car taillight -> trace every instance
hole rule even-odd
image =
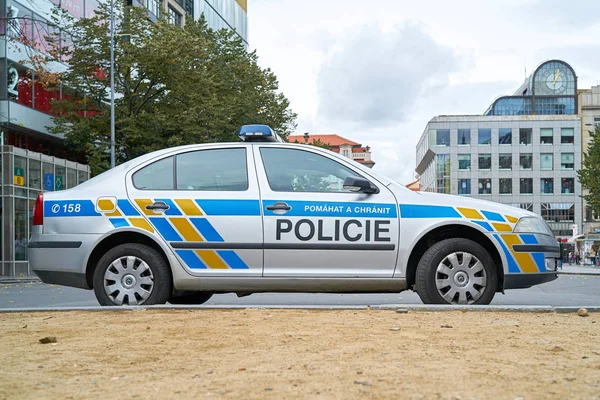
[[[43,218],[44,214],[43,205],[43,193],[39,193],[35,202],[32,222],[33,226],[39,226],[43,225]]]

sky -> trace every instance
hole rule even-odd
[[[496,97],[512,94],[540,63],[549,59],[563,59],[576,70],[580,90],[600,83],[600,0],[595,0],[369,0],[248,0],[249,49],[258,52],[260,67],[269,68],[278,76],[281,91],[290,101],[292,110],[298,114],[296,134],[337,134],[370,147],[376,170],[406,185],[415,179],[415,146],[430,119],[438,115],[482,115]]]

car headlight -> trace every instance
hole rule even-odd
[[[535,233],[548,235],[553,237],[553,232],[544,221],[538,218],[534,217],[522,217],[517,223],[513,231],[515,233]]]

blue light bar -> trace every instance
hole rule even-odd
[[[241,139],[248,142],[252,141],[263,142],[283,142],[283,140],[277,135],[274,132],[270,127],[266,125],[261,125],[255,124],[253,125],[246,125],[242,126],[238,134]]]

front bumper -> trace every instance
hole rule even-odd
[[[100,235],[59,235],[55,234],[47,235],[34,233],[28,247],[29,263],[32,270],[44,283],[55,284],[80,288],[90,289],[86,277],[86,265],[87,259]]]
[[[526,274],[522,273],[516,274],[506,274],[504,277],[504,289],[515,289],[528,288],[532,286],[552,281],[557,279],[558,275],[555,271],[551,271],[553,272]]]

